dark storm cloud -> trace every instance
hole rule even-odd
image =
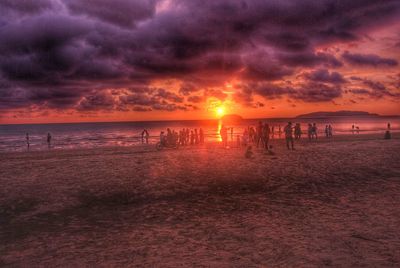
[[[288,95],[293,94],[294,90],[292,87],[289,87],[267,83],[265,84],[260,84],[254,87],[254,88],[253,92],[267,99],[274,99],[279,98],[284,95]]]
[[[354,65],[363,65],[376,67],[379,66],[387,66],[391,67],[396,66],[398,65],[398,61],[394,59],[388,58],[384,58],[374,54],[364,54],[354,53],[354,54],[347,52],[346,52],[342,54],[342,58],[347,62]]]
[[[330,83],[333,84],[341,84],[346,82],[346,81],[340,73],[336,72],[330,72],[326,69],[318,69],[304,75],[306,79],[316,82]]]
[[[5,14],[5,12],[11,12],[24,13],[31,14],[38,13],[47,9],[52,9],[53,7],[52,1],[48,0],[41,0],[27,1],[7,0],[3,0],[0,2],[0,6]]]
[[[102,21],[102,20],[110,23],[125,27],[131,27],[136,22],[150,17],[154,14],[156,1],[154,0],[137,0],[133,1],[119,0],[115,0],[111,1],[107,0],[64,0],[64,2],[71,12],[78,14],[84,14]]]
[[[349,92],[360,95],[367,95],[374,98],[390,97],[395,98],[400,98],[400,93],[396,92],[394,92],[382,83],[378,81],[374,81],[369,79],[360,77],[353,76],[349,79],[356,82],[355,83],[368,88],[369,89],[361,88],[350,89]]]
[[[81,100],[77,107],[77,109],[82,111],[103,110],[111,110],[114,108],[115,102],[111,95],[106,93],[107,92],[93,92],[95,93],[86,96]]]
[[[300,87],[291,93],[291,95],[293,98],[308,102],[324,102],[331,101],[336,98],[342,96],[342,88],[338,86],[330,85],[319,83],[310,82],[310,83],[305,84]]]
[[[253,0],[190,1],[176,0],[167,1],[147,0],[130,1],[126,0],[106,1],[50,0],[20,1],[2,0],[0,4],[0,76],[7,86],[0,86],[2,106],[27,107],[32,104],[50,107],[77,107],[82,110],[92,110],[96,108],[143,111],[154,110],[184,110],[193,109],[184,105],[184,97],[196,103],[196,96],[226,99],[226,94],[219,89],[229,77],[236,77],[246,82],[261,85],[251,89],[250,93],[273,99],[285,95],[307,101],[324,101],[341,95],[340,88],[316,83],[341,83],[340,74],[333,72],[309,73],[310,87],[294,86],[290,89],[269,84],[299,73],[302,68],[324,69],[341,67],[343,62],[331,53],[317,51],[317,46],[338,42],[358,41],[371,26],[378,27],[389,23],[399,14],[400,2],[395,0],[381,1],[365,0],[345,1],[329,0],[317,1],[307,0],[301,1],[289,0],[275,1]],[[361,55],[348,52],[342,56],[346,62],[375,66],[394,66],[398,64],[395,60],[374,55]],[[184,82],[178,92],[148,88],[152,80],[177,79]],[[106,89],[130,88],[133,84],[151,91],[116,95],[112,98]],[[247,92],[239,88],[235,98],[243,103],[251,103]]]
[[[330,54],[324,53],[302,52],[300,53],[287,53],[279,55],[280,61],[285,64],[290,66],[313,67],[318,65],[322,65],[326,67],[340,67],[344,64],[340,61],[334,56]]]
[[[154,88],[143,88],[138,90],[134,89],[128,93],[119,95],[116,101],[116,105],[126,107],[132,107],[132,110],[137,111],[144,111],[157,110],[168,111],[185,110],[189,110],[195,106],[185,106],[183,103],[183,97],[180,96],[173,92],[171,92],[161,88],[158,89]]]

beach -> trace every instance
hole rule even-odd
[[[0,265],[13,267],[62,266],[215,267],[319,267],[323,266],[342,267],[367,266],[400,267],[400,133],[394,133],[391,140],[383,140],[383,134],[359,135],[344,135],[327,139],[323,137],[312,143],[304,139],[295,143],[295,151],[287,150],[283,140],[271,140],[273,155],[254,147],[254,159],[244,158],[245,148],[235,148],[234,141],[227,150],[216,143],[156,151],[154,145],[35,151],[29,152],[0,152]]]

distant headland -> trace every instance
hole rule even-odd
[[[221,117],[222,122],[229,124],[234,123],[240,123],[243,119],[244,118],[239,115],[235,114],[228,114]]]
[[[318,118],[333,117],[352,116],[372,117],[377,117],[381,116],[379,114],[371,113],[363,111],[346,111],[344,110],[342,111],[328,112],[322,111],[305,114],[299,115],[295,117],[298,118]]]

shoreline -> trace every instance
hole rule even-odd
[[[67,148],[53,148],[49,149],[45,148],[38,149],[4,150],[0,150],[0,154],[25,153],[39,153],[50,152],[77,151],[88,151],[121,149],[123,150],[128,149],[140,149],[146,152],[156,151],[155,146],[156,143],[153,142],[148,144],[120,145],[102,145],[95,147],[84,147],[86,146]],[[295,144],[299,144],[303,145],[319,143],[330,142],[348,141],[350,140],[355,141],[384,140],[383,134],[363,134],[345,134],[335,135],[331,138],[326,138],[325,136],[321,136],[316,140],[309,141],[306,135],[299,140],[294,140]],[[206,140],[204,145],[189,145],[181,146],[176,150],[180,150],[186,148],[192,148],[192,149],[208,147],[220,147],[222,142],[214,141],[208,141]],[[273,145],[275,144],[279,144],[279,146],[285,146],[285,139],[283,134],[281,138],[270,138],[269,142]],[[233,149],[237,148],[235,134],[232,141],[230,134],[228,137],[228,146]],[[400,139],[400,132],[391,132],[392,136],[392,139]],[[241,148],[245,148],[242,145]]]

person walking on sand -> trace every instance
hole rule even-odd
[[[294,150],[293,134],[292,127],[292,123],[290,122],[288,122],[288,125],[284,128],[286,143],[288,151],[289,149]]]
[[[29,151],[30,146],[30,142],[29,133],[26,133],[26,140],[27,148]]]
[[[294,129],[294,135],[295,139],[300,139],[301,137],[301,128],[300,123],[296,123]]]
[[[247,145],[249,142],[249,132],[247,128],[246,127],[243,133],[242,140],[241,144],[244,146],[248,146]]]
[[[263,129],[263,134],[262,132],[263,138],[264,147],[267,151],[269,150],[269,146],[270,130],[269,125],[266,123],[265,122]]]
[[[47,136],[47,141],[48,147],[50,150],[51,146],[51,141],[52,137],[50,133],[48,133]]]
[[[144,129],[141,133],[141,143],[143,144],[144,143],[144,139],[145,133],[146,130]]]
[[[333,130],[331,125],[329,123],[328,128],[328,136],[331,137],[333,136]]]
[[[317,132],[317,128],[316,123],[313,123],[312,128],[312,137],[316,139],[318,139]]]
[[[222,140],[222,144],[225,149],[227,147],[227,143],[228,133],[227,128],[224,126],[222,126],[220,130],[220,135]]]
[[[312,124],[310,123],[309,122],[307,132],[309,141],[313,140],[312,139],[312,132],[313,132],[312,128]]]

